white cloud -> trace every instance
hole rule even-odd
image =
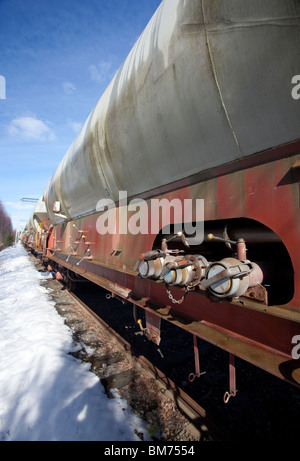
[[[76,88],[74,84],[70,82],[63,82],[63,89],[66,94],[71,94],[75,92],[76,90]]]
[[[78,122],[70,120],[68,122],[69,125],[76,134],[80,131],[83,125],[83,123]]]
[[[89,68],[91,79],[96,82],[101,83],[111,79],[112,75],[112,62],[110,61],[100,61],[98,65],[91,65]]]
[[[36,118],[32,116],[22,116],[11,121],[11,122],[8,128],[8,133],[12,136],[20,138],[27,140],[48,141],[52,141],[56,138],[53,132],[43,121]]]

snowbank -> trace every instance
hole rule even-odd
[[[108,399],[98,378],[88,370],[90,364],[85,364],[67,353],[75,350],[70,329],[64,324],[64,320],[59,316],[45,288],[39,285],[43,275],[36,270],[23,247],[19,244],[0,252],[0,440],[13,441],[129,441],[140,440],[134,433],[135,429],[146,434],[145,425],[132,412],[125,401],[118,396],[114,399]]]

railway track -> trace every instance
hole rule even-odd
[[[175,441],[216,440],[230,441],[247,439],[264,440],[297,440],[297,417],[300,407],[300,399],[299,390],[245,363],[241,363],[238,372],[238,396],[225,406],[222,398],[227,378],[227,357],[224,352],[206,343],[201,343],[199,348],[201,363],[204,358],[204,369],[208,373],[191,383],[188,382],[189,372],[193,371],[193,352],[191,335],[185,335],[168,322],[162,330],[163,342],[159,348],[142,336],[133,319],[132,310],[114,298],[108,299],[105,291],[90,283],[79,285],[75,293],[69,292],[54,279],[46,281],[59,312],[73,331],[74,341],[78,343],[78,350],[72,353],[75,357],[91,364],[91,370],[99,377],[109,396],[113,396],[116,387],[119,394],[126,399],[136,413],[147,422],[149,433],[157,440]]]
[[[144,380],[146,376],[140,377],[145,374],[155,381],[157,392],[165,396],[165,400],[174,401],[173,407],[175,420],[179,418],[183,427],[175,429],[175,435],[184,434],[191,440],[228,440],[228,436],[223,429],[219,428],[208,416],[204,408],[202,407],[179,387],[164,373],[159,369],[144,356],[135,351],[130,343],[123,338],[92,310],[77,296],[73,293],[69,291],[69,296],[102,327],[114,337],[130,356],[129,362],[134,361],[134,365],[138,364],[140,367],[135,366],[129,370],[119,371],[111,376],[107,376],[100,378],[106,389],[116,387],[121,389],[127,385],[135,386],[134,381],[140,379]],[[121,352],[110,355],[108,358],[108,364],[111,359],[114,364],[116,356],[116,363],[125,358]],[[142,390],[143,401],[145,399],[144,388]],[[120,393],[126,396],[126,390]],[[173,421],[173,433],[175,428]]]
[[[143,355],[138,352],[133,346],[102,319],[76,294],[67,290],[64,284],[54,279],[48,279],[42,282],[49,290],[59,314],[65,318],[65,323],[72,329],[74,341],[77,346],[76,350],[69,353],[75,358],[90,363],[92,372],[98,376],[109,397],[113,398],[115,390],[128,402],[133,409],[147,424],[147,429],[153,440],[166,441],[204,441],[229,440],[229,436],[223,428],[219,427],[207,413],[205,409],[176,384],[162,371]],[[43,270],[38,261],[33,259],[38,270]]]

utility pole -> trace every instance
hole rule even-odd
[[[15,237],[15,244],[17,243],[18,239],[19,229],[20,211],[22,202],[33,203],[39,202],[37,201],[40,199],[32,198],[25,197],[19,200],[18,217],[16,230]]]

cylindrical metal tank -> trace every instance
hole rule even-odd
[[[292,97],[292,77],[300,72],[300,2],[296,0],[164,0],[101,98],[63,159],[45,190],[44,197],[52,222],[56,223],[95,212],[99,199],[109,198],[117,202],[119,190],[126,190],[129,198],[173,182],[299,138],[300,114],[300,102]],[[54,201],[60,202],[60,214],[53,214]]]
[[[45,202],[43,201],[41,197],[36,204],[34,209],[28,220],[28,221],[25,227],[28,231],[32,229],[32,230],[36,231],[42,220],[48,218],[48,214]]]
[[[33,219],[34,227],[36,230],[38,226],[43,220],[48,218],[48,214],[45,203],[42,199],[43,198],[40,198],[35,207],[33,214]]]

